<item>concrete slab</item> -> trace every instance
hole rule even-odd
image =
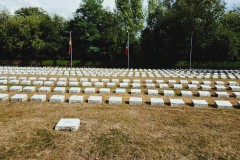
[[[158,90],[148,89],[148,95],[155,95],[155,96],[159,94]]]
[[[9,99],[9,94],[0,94],[0,101],[4,101]]]
[[[216,94],[218,97],[219,98],[229,98],[229,94],[226,92],[216,92]]]
[[[193,95],[194,94],[190,91],[181,91],[182,98],[183,97],[192,97]]]
[[[103,87],[104,85],[104,83],[102,82],[95,82],[94,85],[96,87]]]
[[[69,89],[69,93],[76,93],[74,94],[79,93],[80,93],[81,89],[82,88],[76,87],[72,87]]]
[[[180,107],[184,106],[184,101],[181,99],[170,99],[170,102],[171,106],[176,107]]]
[[[114,82],[108,82],[107,85],[107,87],[115,87],[116,85],[116,83]]]
[[[204,108],[208,107],[208,104],[206,100],[192,100],[192,103],[194,107],[200,108]]]
[[[43,85],[43,81],[33,81],[33,84],[34,86]]]
[[[208,91],[198,91],[199,96],[202,97],[211,97],[211,93]]]
[[[233,92],[234,97],[236,98],[240,98],[240,92]]]
[[[174,94],[175,94],[173,90],[163,90],[164,96],[174,96]]]
[[[49,102],[54,102],[52,103],[59,102],[64,102],[65,100],[65,96],[63,95],[54,95],[50,97]]]
[[[73,81],[69,82],[69,85],[70,87],[79,86],[79,82],[78,82]]]
[[[127,83],[120,83],[120,87],[122,88],[126,88],[130,85]]]
[[[40,87],[38,90],[38,92],[50,92],[51,91],[51,87]]]
[[[219,91],[220,90],[226,90],[226,87],[224,86],[219,85],[215,85],[215,89]]]
[[[155,84],[153,83],[146,83],[146,88],[155,88]]]
[[[60,119],[60,120],[55,127],[55,130],[60,131],[77,131],[79,129],[80,125],[80,119],[71,118],[69,119]]]
[[[129,102],[130,105],[142,105],[142,98],[138,97],[130,97]]]
[[[240,86],[230,86],[229,88],[233,91],[240,91]]]
[[[9,88],[9,91],[12,92],[21,92],[22,90],[22,86],[13,86]]]
[[[102,96],[90,96],[88,99],[88,103],[91,104],[101,104],[102,102]]]
[[[168,89],[169,88],[168,84],[159,84],[159,88],[166,89]]]
[[[31,85],[31,81],[29,80],[24,80],[19,82],[21,83],[19,84],[24,85]]]
[[[164,102],[163,98],[150,98],[151,107],[152,106],[164,106]]]
[[[57,85],[55,86],[64,87],[67,85],[66,81],[59,81],[55,84]]]
[[[106,94],[110,93],[110,88],[100,88],[99,93],[102,94]]]
[[[15,94],[15,95],[11,97],[11,101],[15,101],[13,102],[18,101],[26,101],[28,97],[27,94]]]
[[[118,94],[125,94],[126,93],[126,89],[120,88],[116,88],[115,93]]]
[[[23,88],[23,92],[35,92],[36,91],[36,87],[34,86],[27,86]]]
[[[210,91],[211,90],[211,86],[209,85],[201,85],[201,89],[206,91]]]
[[[31,102],[41,102],[46,101],[46,95],[33,95],[30,99]]]
[[[84,87],[88,87],[92,86],[92,83],[90,82],[82,82],[82,86]]]
[[[199,89],[198,88],[198,86],[194,84],[188,84],[187,87],[188,85],[188,89],[195,90]]]
[[[82,103],[83,101],[83,96],[80,96],[74,95],[69,98],[69,103]]]
[[[141,94],[141,89],[131,89],[131,94]]]
[[[66,92],[66,88],[64,87],[55,87],[53,90],[53,92],[58,93],[65,93]]]
[[[176,89],[183,89],[183,88],[182,84],[173,84],[173,88]]]
[[[122,104],[122,97],[111,97],[110,96],[109,101],[110,106],[111,104],[120,105]]]
[[[85,88],[84,91],[84,93],[91,94],[96,93],[96,89],[94,88]]]
[[[7,91],[8,87],[6,86],[0,86],[0,91]]]
[[[226,109],[232,109],[233,108],[232,104],[228,101],[216,100],[215,101],[215,105],[217,108]]]

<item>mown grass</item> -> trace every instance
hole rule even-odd
[[[180,108],[140,106],[132,107],[126,106],[118,107],[105,104],[101,105],[75,104],[29,103],[0,102],[0,125],[1,129],[0,140],[0,159],[240,159],[240,123],[240,110],[236,109],[230,110],[224,110],[212,108],[202,109],[197,109],[189,107]],[[79,131],[75,132],[66,132],[54,131],[53,128],[60,118],[81,118],[81,125]]]

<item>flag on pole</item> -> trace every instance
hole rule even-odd
[[[68,54],[70,55],[71,54],[71,50],[72,42],[71,34],[70,32],[69,43],[69,50]]]
[[[128,45],[128,41],[126,45],[125,52],[126,56],[128,56],[129,46]]]

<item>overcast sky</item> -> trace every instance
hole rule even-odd
[[[0,0],[0,6],[7,8],[12,14],[16,10],[23,7],[40,7],[47,11],[48,13],[53,14],[57,14],[66,18],[71,18],[73,13],[74,13],[79,6],[81,0]],[[234,7],[240,7],[240,0],[226,0],[228,9],[232,9]],[[104,0],[103,6],[108,8],[113,9],[115,5],[115,0]],[[144,4],[146,5],[147,1],[148,0],[144,0]]]

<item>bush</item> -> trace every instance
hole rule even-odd
[[[54,60],[46,60],[42,61],[42,66],[53,66],[54,62]]]

